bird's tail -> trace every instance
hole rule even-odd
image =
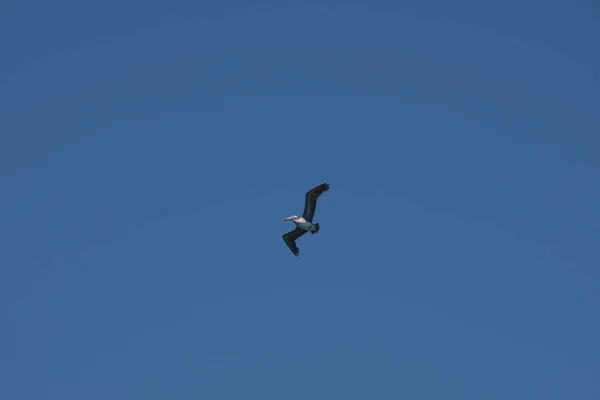
[[[320,228],[320,227],[319,223],[318,223],[314,224],[314,226],[315,230],[311,231],[311,234],[314,234],[318,232]]]

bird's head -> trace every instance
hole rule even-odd
[[[282,221],[290,221],[294,220],[298,218],[296,215],[292,215],[292,216],[282,219]]]

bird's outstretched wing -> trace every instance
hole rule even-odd
[[[288,246],[295,256],[299,256],[299,249],[296,244],[295,241],[305,233],[306,233],[306,231],[298,227],[295,228],[295,229],[283,235],[282,236],[287,246]]]
[[[317,200],[320,195],[325,191],[329,190],[330,186],[327,182],[317,186],[307,192],[305,198],[305,204],[304,211],[302,216],[306,221],[312,222],[316,208]]]

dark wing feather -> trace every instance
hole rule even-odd
[[[283,235],[282,234],[283,239],[294,255],[298,256],[299,254],[299,249],[296,244],[295,241],[296,240],[303,235],[306,231],[298,227],[293,230]]]
[[[304,211],[302,216],[306,221],[312,222],[315,213],[317,201],[318,197],[325,191],[329,190],[330,185],[326,183],[322,183],[324,184],[319,185],[312,189],[307,192],[305,198],[305,206]]]

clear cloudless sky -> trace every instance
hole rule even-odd
[[[0,398],[7,400],[255,399],[592,400],[600,399],[600,5],[595,1],[309,1],[28,1],[2,0],[0,8]],[[316,214],[321,231],[299,239],[300,257],[294,257],[280,237],[294,226],[281,218],[302,213],[305,191],[325,181],[332,189],[320,198]]]

